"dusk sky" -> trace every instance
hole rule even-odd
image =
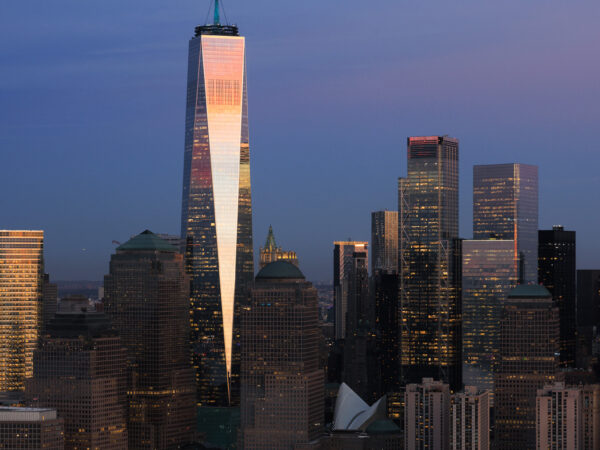
[[[446,134],[460,139],[460,235],[471,238],[472,168],[473,164],[521,162],[540,166],[540,229],[559,224],[577,232],[578,268],[600,268],[600,4],[599,0],[563,1],[391,1],[338,0],[322,1],[225,0],[226,17],[246,35],[252,189],[255,251],[263,244],[270,223],[280,246],[297,251],[301,268],[310,280],[332,280],[332,241],[345,239],[370,240],[370,212],[397,208],[397,178],[406,174],[406,136]],[[179,234],[180,224],[188,41],[197,25],[206,23],[210,0],[0,1],[0,228],[45,229],[46,269],[54,280],[100,280],[107,271],[114,240],[122,242],[147,228],[155,232]]]

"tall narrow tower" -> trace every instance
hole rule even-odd
[[[220,25],[219,2],[215,1],[214,23],[197,27],[189,45],[182,210],[182,235],[186,243],[186,267],[191,279],[191,317],[193,358],[198,388],[198,403],[203,406],[230,406],[239,402],[238,308],[245,297],[246,287],[253,279],[252,225],[245,57],[245,38],[240,36],[236,25]]]

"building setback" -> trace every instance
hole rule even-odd
[[[401,376],[404,383],[419,383],[423,377],[439,379],[449,383],[452,389],[458,389],[462,382],[461,334],[460,325],[460,241],[458,237],[458,140],[445,136],[409,137],[407,147],[407,178],[399,178],[398,237],[399,243],[401,351]]]
[[[497,369],[494,375],[495,393],[495,444],[498,450],[513,450],[517,448],[534,448],[536,444],[536,391],[554,380],[558,366],[559,344],[559,314],[549,291],[542,286],[536,285],[519,285],[508,293],[501,324],[499,359]]]
[[[538,263],[538,282],[546,287],[551,293],[555,302],[559,309],[560,321],[560,358],[561,366],[568,367],[575,367],[576,355],[576,263],[576,231],[567,231],[561,226],[554,226],[552,230],[539,230]]]
[[[36,406],[56,409],[60,417],[64,419],[65,449],[98,448],[109,450],[127,450],[126,407],[126,353],[119,337],[105,314],[81,309],[79,299],[72,301],[74,307],[69,309],[70,299],[61,299],[61,309],[49,323],[41,341],[40,348],[34,352],[34,377],[27,380],[27,397],[30,403]]]
[[[0,392],[24,390],[25,379],[31,377],[33,372],[33,353],[36,348],[43,323],[42,290],[44,269],[43,264],[43,246],[44,232],[39,230],[0,230]]]
[[[189,279],[185,273],[183,257],[176,248],[147,230],[118,247],[111,258],[109,274],[104,279],[105,295],[104,308],[120,335],[122,343],[127,350],[127,370],[128,436],[130,449],[160,449],[173,448],[190,442],[195,425],[195,389],[190,361],[189,344]]]
[[[324,371],[319,365],[319,345],[320,335],[317,291],[296,266],[286,261],[278,261],[266,265],[257,275],[249,304],[242,315],[242,346],[241,391],[242,428],[241,449],[290,449],[299,444],[305,444],[317,438],[322,431],[324,416]]]
[[[251,191],[245,51],[245,38],[239,35],[237,26],[220,24],[218,1],[215,1],[214,24],[197,27],[189,43],[181,231],[186,247],[185,253],[187,270],[191,278],[191,307],[193,362],[196,373],[198,403],[203,406],[227,407],[239,404],[239,308],[246,302],[248,284],[252,282],[254,270],[253,262]]]

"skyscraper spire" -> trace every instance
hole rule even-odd
[[[220,25],[220,19],[219,4],[219,0],[214,0],[214,17],[213,24],[216,25]]]

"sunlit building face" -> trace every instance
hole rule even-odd
[[[23,390],[25,379],[33,375],[33,353],[36,348],[41,325],[41,307],[43,268],[43,231],[21,230],[0,230],[0,391],[8,391]]]
[[[197,28],[195,37],[190,40],[189,56],[182,220],[182,235],[186,243],[186,257],[188,271],[192,277],[191,314],[193,357],[197,375],[199,403],[203,405],[228,405],[236,402],[239,359],[236,354],[237,330],[237,310],[247,284],[253,277],[250,179],[245,64],[245,39],[237,34],[237,27],[214,25]]]

